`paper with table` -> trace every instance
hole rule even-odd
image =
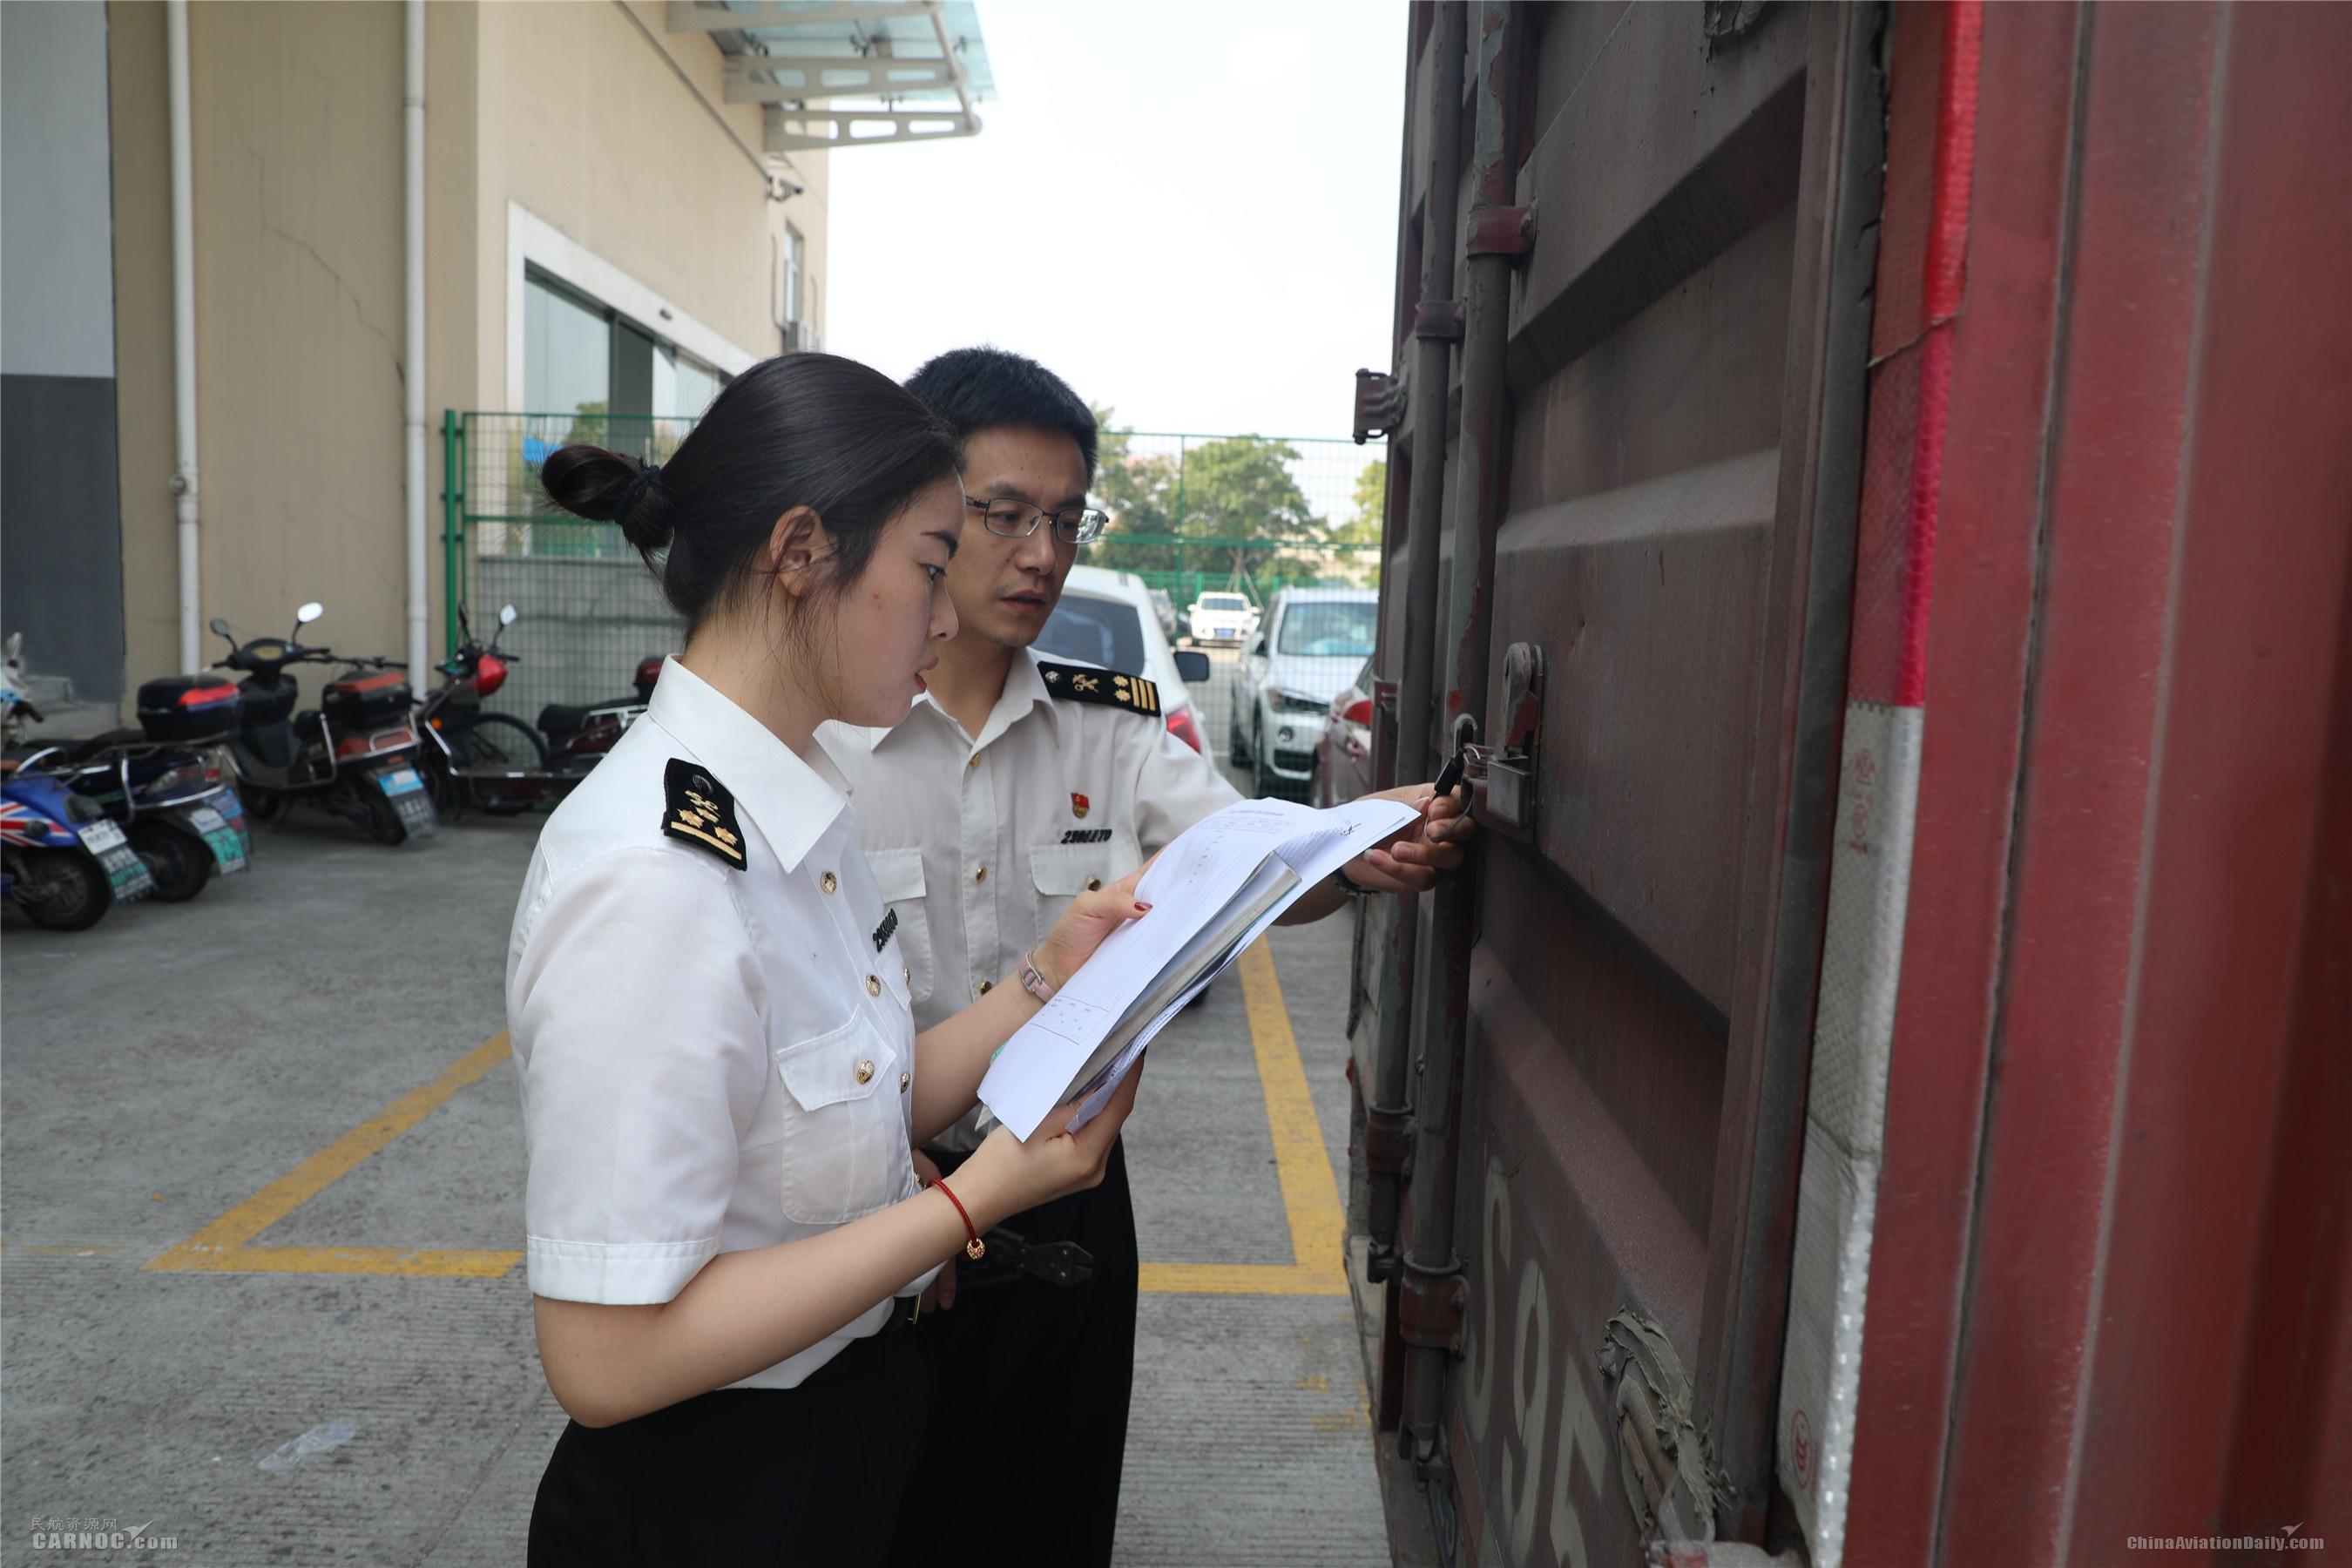
[[[1098,1111],[1161,1027],[1306,891],[1376,843],[1416,819],[1415,808],[1392,800],[1365,799],[1323,811],[1274,799],[1237,803],[1196,824],[1167,847],[1141,880],[1137,897],[1153,907],[1146,917],[1115,931],[1053,999],[1000,1048],[980,1088],[980,1099],[993,1115],[1024,1141],[1056,1105],[1080,1101],[1075,1129]]]

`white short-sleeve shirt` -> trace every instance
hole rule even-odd
[[[1025,650],[1012,660],[1003,690],[975,738],[926,694],[889,730],[821,725],[817,738],[844,777],[856,808],[857,830],[907,952],[916,1026],[922,1029],[963,1008],[1018,967],[1024,954],[1048,932],[1077,892],[1123,876],[1200,819],[1242,798],[1209,759],[1170,732],[1162,718],[1055,692],[1045,678],[1038,657]],[[936,1140],[950,1148],[976,1147],[986,1117],[976,1111]]]
[[[911,1195],[919,1189],[909,1158],[915,1035],[901,940],[857,843],[856,820],[821,752],[814,766],[674,658],[665,664],[648,710],[547,822],[528,872],[512,929],[508,968],[509,1025],[521,1079],[527,1155],[527,1271],[533,1294],[562,1300],[638,1305],[669,1301],[713,1256],[811,1237]],[[830,1338],[733,1386],[793,1387],[855,1339],[877,1330],[890,1303],[882,1301]]]

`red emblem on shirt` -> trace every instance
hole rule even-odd
[[[1070,797],[1073,813],[1077,817],[1083,819],[1087,816],[1090,808],[1090,803],[1087,795],[1073,792]]]

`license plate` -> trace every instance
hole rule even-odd
[[[118,830],[115,844],[106,849],[94,851],[96,858],[108,875],[113,896],[117,902],[129,902],[147,896],[154,890],[152,878],[143,860],[132,850]]]
[[[418,789],[395,795],[392,798],[399,815],[411,837],[420,837],[436,832],[439,824],[438,815],[428,795]]]
[[[103,856],[105,852],[124,846],[127,840],[120,826],[111,822],[101,822],[84,826],[79,832],[80,842],[94,855]]]
[[[247,860],[244,833],[219,812],[207,805],[190,808],[190,822],[198,831],[214,858],[220,875],[233,874],[246,869]]]
[[[381,786],[388,795],[395,798],[407,794],[421,792],[425,786],[415,769],[404,767],[379,773],[377,777]]]

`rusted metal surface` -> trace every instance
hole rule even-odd
[[[1518,256],[1532,248],[1536,232],[1536,215],[1533,206],[1478,206],[1471,214],[1465,237],[1465,255],[1473,258],[1486,256]]]
[[[2318,280],[2347,253],[2345,140],[2294,132],[2343,113],[2339,82],[2352,37],[2337,12],[2098,11],[2077,35],[2073,177],[2061,289],[2063,390],[2046,446],[2045,516],[2031,558],[2037,587],[2001,949],[1978,1198],[1959,1287],[1966,1303],[1937,1549],[1953,1563],[2025,1556],[2086,1561],[2119,1552],[2126,1537],[2247,1524],[2271,1534],[2302,1514],[2254,1517],[2227,1486],[2243,1447],[2315,1454],[2343,1415],[2294,1414],[2295,1396],[2247,1379],[2250,1366],[2284,1362],[2342,1386],[2343,1318],[2262,1321],[2252,1308],[2284,1282],[2263,1272],[2267,1224],[2294,1225],[2343,1186],[2282,1187],[2278,1165],[2305,1118],[2343,1115],[2284,1100],[2300,1048],[2296,969],[2309,945],[2313,871],[2325,793],[2331,688],[2345,613],[2348,331],[2341,298]],[[2342,1221],[2316,1252],[2273,1262],[2304,1281],[2343,1279]],[[1895,1061],[1969,1048],[1915,1015]]]
[[[1414,99],[1413,148],[1465,103],[1475,124],[1462,288],[1433,296],[1414,249],[1399,303],[1459,297],[1465,310],[1458,410],[1414,408],[1415,507],[1398,555],[1427,552],[1431,637],[1408,666],[1393,573],[1383,674],[1444,696],[1418,715],[1421,743],[1486,742],[1475,867],[1421,904],[1412,1014],[1380,1021],[1420,1058],[1402,1247],[1373,1389],[1376,1422],[1410,1456],[1449,1561],[1494,1564],[1630,1563],[1679,1528],[1780,1549],[1815,1519],[1822,1429],[1781,1400],[1800,1171],[1848,702],[1908,705],[1917,789],[1866,1267],[1843,1563],[2117,1561],[2128,1535],[2281,1531],[2352,1496],[2352,10],[2321,7],[1982,6],[1969,144],[1951,136],[1945,5],[1900,7],[1721,6],[1712,38],[1696,5],[1583,5],[1472,9],[1467,92]],[[1942,458],[1926,538],[1869,523],[1920,515],[1922,451]],[[1530,206],[1544,221],[1520,253],[1472,244]]]
[[[1452,467],[1451,569],[1446,586],[1444,719],[1450,749],[1472,739],[1486,705],[1487,642],[1496,534],[1502,520],[1507,477],[1507,399],[1503,358],[1507,336],[1511,257],[1475,255],[1465,263],[1460,433]],[[1407,1273],[1457,1276],[1463,1265],[1454,1247],[1460,1130],[1460,1075],[1469,1031],[1467,986],[1479,883],[1475,872],[1445,879],[1430,896],[1433,943],[1422,946],[1415,1002],[1423,1036],[1415,1101],[1415,1173],[1407,1195],[1408,1223],[1402,1238]],[[1480,0],[1470,11],[1466,57],[1474,129],[1468,175],[1473,229],[1480,213],[1508,203],[1513,185],[1520,40],[1528,24],[1521,11],[1502,0]],[[1412,1345],[1406,1355],[1401,1450],[1439,1479],[1452,1471],[1440,1445],[1445,1392],[1458,1346]]]
[[[1412,343],[1414,381],[1413,457],[1406,513],[1406,555],[1402,574],[1391,571],[1385,581],[1403,584],[1402,620],[1391,618],[1381,663],[1396,686],[1392,773],[1374,773],[1382,787],[1431,777],[1439,524],[1444,491],[1449,347],[1445,338],[1416,334]],[[1437,306],[1455,307],[1456,258],[1453,247],[1460,163],[1458,136],[1465,47],[1464,6],[1423,7],[1414,30],[1427,41],[1418,74],[1426,84],[1418,121],[1428,153],[1420,218],[1416,312]],[[1376,1040],[1365,1117],[1395,1129],[1406,1126],[1421,914],[1415,896],[1389,900],[1380,952]],[[1374,1281],[1389,1279],[1397,1265],[1402,1157],[1367,1173],[1368,1274]],[[1387,1409],[1398,1407],[1392,1387]]]
[[[1461,304],[1456,300],[1425,300],[1415,309],[1411,335],[1417,340],[1435,340],[1452,342],[1460,341],[1463,335],[1464,318]]]
[[[1858,236],[1876,214],[1843,182],[1875,159],[1851,133],[1875,121],[1867,72],[1873,13],[1769,11],[1738,49],[1709,65],[1690,8],[1637,7],[1597,26],[1589,10],[1536,7],[1520,19],[1542,26],[1529,92],[1559,107],[1516,171],[1480,137],[1473,235],[1527,236],[1526,208],[1546,215],[1526,247],[1483,243],[1470,260],[1461,432],[1454,452],[1446,714],[1492,745],[1479,810],[1491,826],[1478,872],[1438,894],[1408,1244],[1436,1269],[1462,1254],[1470,1292],[1465,1360],[1446,1394],[1441,1356],[1410,1359],[1403,1421],[1423,1452],[1439,1430],[1459,1434],[1440,1458],[1466,1561],[1606,1563],[1638,1557],[1643,1531],[1622,1483],[1615,1389],[1592,1354],[1611,1317],[1632,1309],[1657,1324],[1690,1371],[1693,1430],[1740,1460],[1707,1527],[1759,1537],[1769,1488],[1769,1401],[1805,1039],[1802,998],[1776,1031],[1777,984],[1808,974],[1818,907],[1780,869],[1827,835],[1827,795],[1800,771],[1834,740],[1846,577],[1834,540],[1817,551],[1815,529],[1850,528],[1866,321],[1866,252]],[[1503,283],[1525,267],[1500,345],[1507,398],[1479,380],[1480,274]],[[1507,94],[1515,73],[1482,56],[1480,89]],[[1459,1095],[1445,1092],[1448,1039],[1459,1038]],[[1554,63],[1578,68],[1583,86],[1561,97]],[[1460,1236],[1422,1226],[1423,1214],[1459,1215]]]

